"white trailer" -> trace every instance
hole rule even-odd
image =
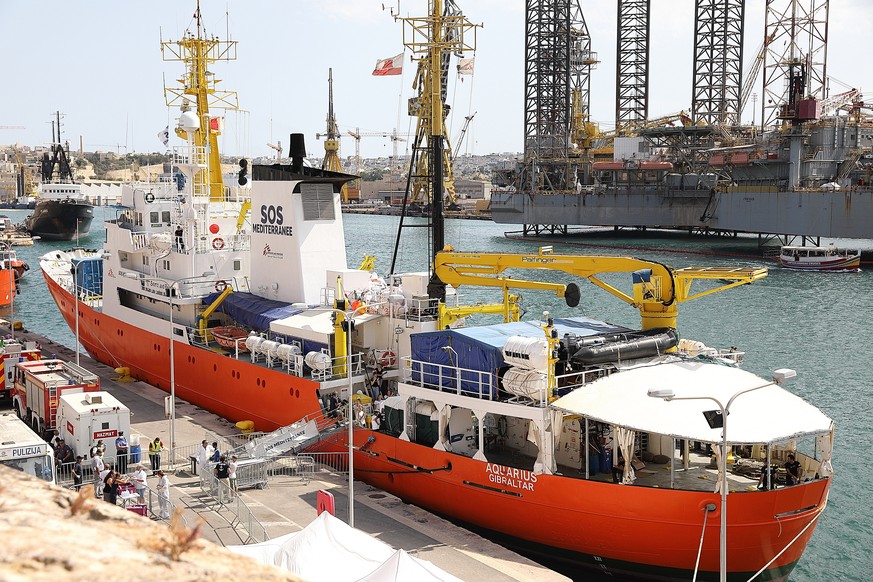
[[[57,426],[60,436],[73,450],[75,455],[81,455],[86,458],[92,445],[102,439],[107,447],[107,451],[114,451],[114,441],[121,431],[130,436],[130,410],[113,396],[107,392],[81,392],[60,395],[57,413]]]
[[[55,483],[55,461],[53,449],[12,412],[0,413],[0,464],[35,476],[48,482]]]

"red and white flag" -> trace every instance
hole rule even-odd
[[[399,75],[402,74],[403,57],[403,53],[402,53],[388,59],[378,60],[374,69],[372,75],[377,76]]]
[[[458,75],[473,75],[474,71],[474,56],[469,58],[460,58],[457,67],[457,71]]]

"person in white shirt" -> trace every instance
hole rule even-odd
[[[102,474],[105,468],[105,464],[103,460],[102,451],[98,450],[91,460],[92,473],[94,476],[94,487],[95,497],[102,499],[103,481],[100,475]]]
[[[197,457],[197,464],[200,471],[205,471],[205,467],[207,467],[212,451],[208,450],[211,448],[205,439],[201,442],[201,446],[197,450],[196,459]]]
[[[237,477],[236,473],[237,471],[238,461],[237,456],[232,456],[229,465],[229,475],[230,497],[232,498],[237,495]]]
[[[132,477],[132,483],[133,483],[137,493],[142,501],[145,502],[145,491],[147,487],[147,474],[142,465],[137,465]]]
[[[159,504],[159,517],[162,519],[169,519],[169,490],[170,486],[168,478],[161,469],[157,472],[158,480],[157,489]]]

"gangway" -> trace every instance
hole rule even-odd
[[[231,452],[241,458],[255,458],[267,461],[289,453],[296,453],[318,438],[318,428],[315,418],[308,416],[292,424],[255,438],[247,442]]]

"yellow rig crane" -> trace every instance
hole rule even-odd
[[[322,163],[322,170],[326,170],[339,173],[343,172],[338,152],[340,135],[337,125],[333,107],[332,68],[329,68],[329,80],[328,112],[326,119],[326,130],[325,134],[316,134],[317,139],[325,137],[324,144],[325,154]],[[350,193],[347,184],[343,184],[341,192],[343,203],[349,203]],[[359,189],[352,198],[356,199],[359,197]]]
[[[445,123],[449,108],[445,103],[449,60],[452,54],[459,56],[466,51],[475,51],[475,31],[477,27],[468,21],[453,0],[428,0],[430,15],[423,17],[412,17],[402,18],[406,25],[404,29],[404,45],[411,50],[413,59],[418,63],[413,85],[418,94],[409,100],[408,114],[418,118],[413,145],[410,176],[411,194],[407,197],[410,203],[431,203],[439,196],[441,204],[444,197],[452,205],[455,201],[454,183],[452,172],[452,154]],[[468,43],[464,40],[467,31],[473,31],[473,41]],[[444,192],[433,192],[433,184],[440,184]],[[434,140],[439,142],[438,148],[434,148]]]

